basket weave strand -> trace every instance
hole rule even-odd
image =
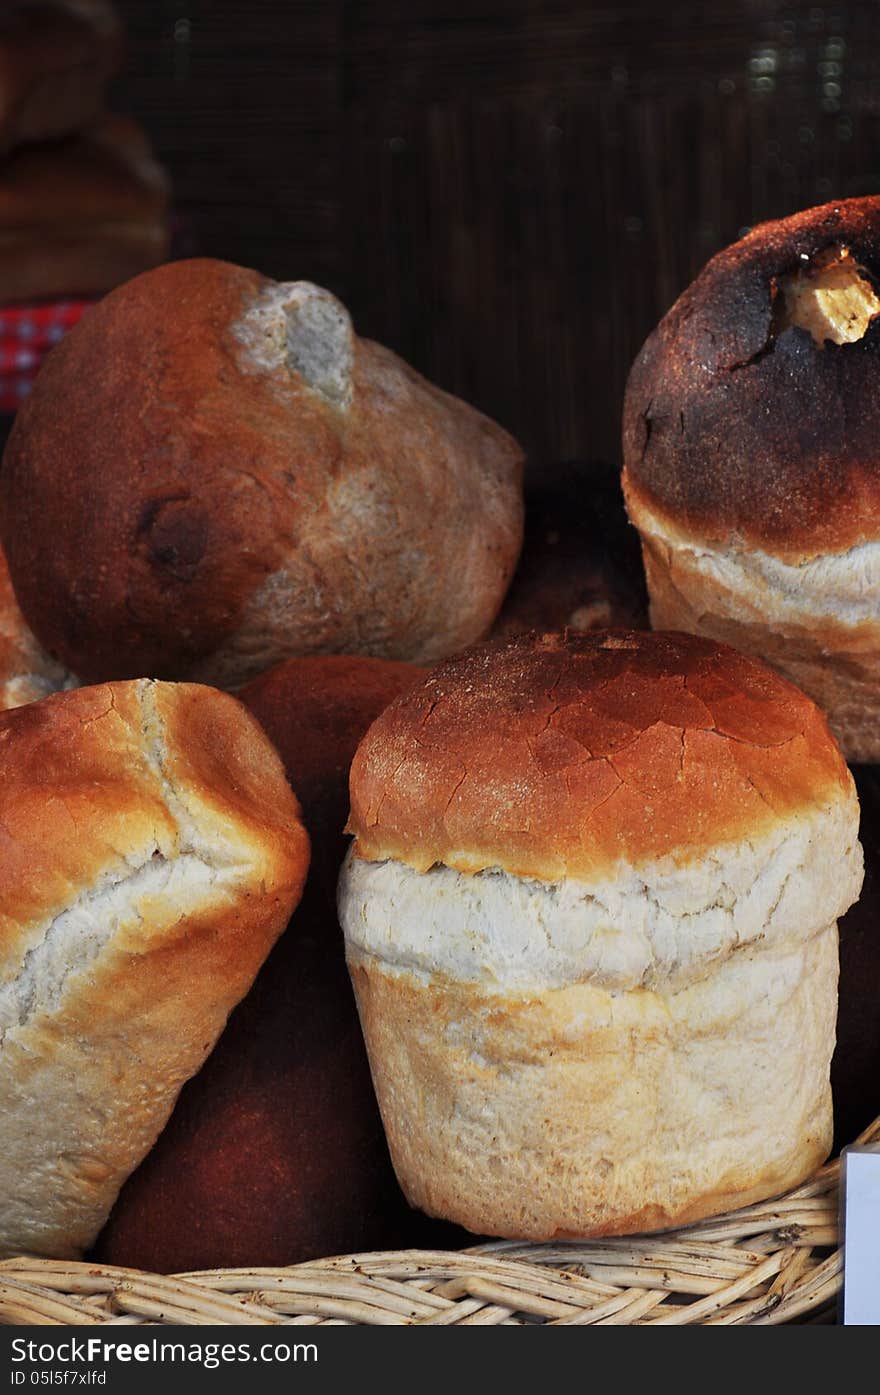
[[[843,1267],[838,1231],[839,1160],[834,1161],[788,1195],[664,1234],[533,1245],[504,1241],[455,1252],[417,1250],[341,1256],[278,1269],[234,1269],[166,1276],[115,1267],[21,1257],[0,1262],[0,1324],[52,1324],[181,1325],[245,1324],[288,1325],[735,1325],[834,1320]],[[880,1118],[856,1142],[880,1148]]]

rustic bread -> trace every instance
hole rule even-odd
[[[198,1069],[286,923],[298,899],[308,862],[308,841],[277,755],[257,724],[235,699],[206,688],[138,680],[61,693],[0,716],[3,779],[0,789],[0,1095],[0,1255],[76,1256],[93,1241],[125,1179],[155,1141],[185,1080]]]
[[[168,183],[143,130],[128,118],[108,116],[85,133],[54,144],[29,147],[14,153],[0,166],[0,300],[11,301],[74,294],[99,295],[165,260],[169,251]]]
[[[78,130],[95,120],[102,109],[107,82],[119,66],[122,44],[121,24],[110,0],[11,0],[0,15],[0,154],[19,144],[55,139]]]
[[[856,897],[863,877],[857,802],[851,777],[817,707],[766,666],[713,642],[685,635],[608,632],[586,635],[527,637],[486,646],[443,664],[373,723],[351,770],[351,850],[340,881],[340,915],[376,1087],[397,1174],[411,1203],[477,1231],[531,1240],[665,1228],[781,1192],[809,1174],[830,1150],[832,1124],[829,1072],[836,1011],[837,919]]]
[[[342,832],[348,809],[348,770],[359,739],[388,702],[423,676],[423,671],[405,664],[367,658],[316,657],[288,660],[251,683],[240,695],[274,742],[297,789],[313,846],[309,877],[290,932],[281,938],[202,1070],[184,1088],[162,1136],[123,1189],[95,1250],[96,1259],[161,1271],[249,1265],[281,1265],[333,1254],[425,1242],[429,1223],[408,1208],[394,1177],[371,1082],[335,909],[335,885],[346,844]]]
[[[866,197],[825,205],[758,228],[713,258],[649,337],[629,374],[624,413],[624,489],[630,516],[641,534],[654,626],[705,634],[766,658],[806,690],[829,714],[830,724],[850,759],[875,761],[880,755],[880,625],[876,602],[880,573],[880,401],[876,369],[880,330],[880,197]]]
[[[508,435],[473,409],[433,387],[388,350],[355,336],[346,309],[327,292],[302,282],[279,285],[253,272],[212,260],[169,263],[121,287],[93,309],[50,356],[15,423],[4,457],[0,524],[15,588],[26,617],[45,646],[89,680],[146,672],[161,677],[188,677],[232,688],[294,653],[347,652],[427,662],[461,647],[489,629],[519,555],[522,528],[521,452]]]
[[[0,711],[11,709],[42,698],[53,692],[77,686],[77,680],[46,653],[38,643],[24,620],[14,595],[4,554],[0,551]]]

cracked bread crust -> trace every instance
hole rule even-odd
[[[627,477],[657,515],[704,543],[762,548],[793,564],[880,538],[880,395],[876,367],[880,338],[880,317],[874,317],[856,341],[817,343],[808,329],[795,324],[778,331],[775,315],[780,280],[839,246],[845,248],[876,286],[880,273],[880,197],[870,196],[823,205],[759,227],[712,258],[647,339],[631,370],[624,403],[623,452]]]
[[[851,777],[821,713],[809,699],[764,664],[714,641],[682,633],[611,632],[521,637],[484,645],[435,668],[421,684],[393,703],[369,730],[352,762],[349,831],[355,835],[355,856],[376,862],[390,857],[422,872],[439,863],[468,874],[492,868],[549,881],[572,877],[591,881],[665,857],[690,866],[719,845],[760,838],[793,817],[843,804],[857,820],[857,801]]]
[[[125,1179],[155,1141],[185,1080],[198,1069],[299,900],[308,860],[308,841],[278,756],[250,715],[234,699],[205,688],[138,680],[59,694],[0,717],[0,1102],[4,1136],[0,1157],[0,1252],[74,1257],[92,1242]]]
[[[473,408],[431,385],[386,348],[354,335],[345,309],[329,293],[297,283],[282,287],[249,270],[214,260],[198,259],[167,264],[129,282],[102,300],[52,352],[14,424],[3,462],[0,526],[20,606],[41,642],[87,681],[151,674],[160,678],[188,678],[233,689],[290,655],[342,653],[431,662],[480,638],[491,626],[513,573],[522,539],[522,451],[505,431]]]

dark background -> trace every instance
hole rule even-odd
[[[391,345],[428,376],[493,415],[523,440],[535,471],[554,459],[617,458],[621,396],[629,364],[647,332],[709,255],[757,221],[814,203],[880,188],[880,3],[788,4],[764,0],[729,0],[725,3],[565,3],[561,0],[214,0],[119,0],[129,31],[129,59],[114,100],[144,120],[174,178],[177,207],[192,216],[199,251],[257,267],[278,279],[316,279],[348,302],[360,331]]]

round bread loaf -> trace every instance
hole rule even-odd
[[[539,477],[530,479],[525,495],[525,529],[521,559],[490,637],[540,631],[648,627],[644,573],[637,536],[629,525],[622,505],[619,467],[583,461],[543,464]]]
[[[17,603],[12,587],[5,556],[0,548],[0,710],[8,710],[42,698],[53,692],[77,686],[77,680],[44,651],[27,625]]]
[[[630,516],[641,534],[654,626],[685,629],[720,639],[768,659],[823,706],[846,754],[855,761],[880,759],[880,414],[877,357],[880,346],[880,197],[867,197],[818,207],[759,227],[712,259],[648,338],[630,373],[624,409],[624,489]]]
[[[857,801],[851,776],[815,704],[763,664],[701,637],[619,631],[575,636],[528,636],[479,648],[442,665],[374,722],[352,765],[350,830],[356,837],[340,881],[340,913],[373,1074],[396,1172],[411,1203],[479,1232],[533,1240],[666,1228],[780,1192],[806,1177],[827,1155],[833,1131],[828,1069],[834,1042],[838,964],[836,920],[857,896],[863,878]]]
[[[430,385],[391,352],[354,335],[347,311],[331,294],[307,283],[276,284],[254,272],[210,259],[172,263],[133,279],[97,305],[50,355],[16,421],[5,453],[0,488],[0,525],[16,593],[27,620],[50,652],[88,681],[146,674],[235,686],[294,653],[352,653],[432,662],[481,636],[492,624],[516,562],[522,534],[521,452],[510,436],[476,411]]]
[[[359,739],[388,702],[423,676],[423,671],[405,664],[368,658],[314,657],[285,661],[244,689],[241,696],[275,743],[296,786],[312,843],[312,860],[306,887],[289,933],[282,937],[200,1073],[185,1086],[164,1132],[122,1191],[94,1254],[102,1261],[175,1272],[197,1268],[288,1264],[333,1254],[426,1242],[429,1223],[407,1206],[394,1177],[371,1082],[336,914],[335,886],[346,845],[342,833],[348,809],[348,770]]]
[[[61,693],[0,716],[0,1121],[0,1255],[76,1256],[95,1239],[123,1182],[159,1135],[184,1081],[198,1069],[286,923],[299,897],[308,862],[308,840],[279,758],[256,722],[235,699],[207,688],[138,680]]]

